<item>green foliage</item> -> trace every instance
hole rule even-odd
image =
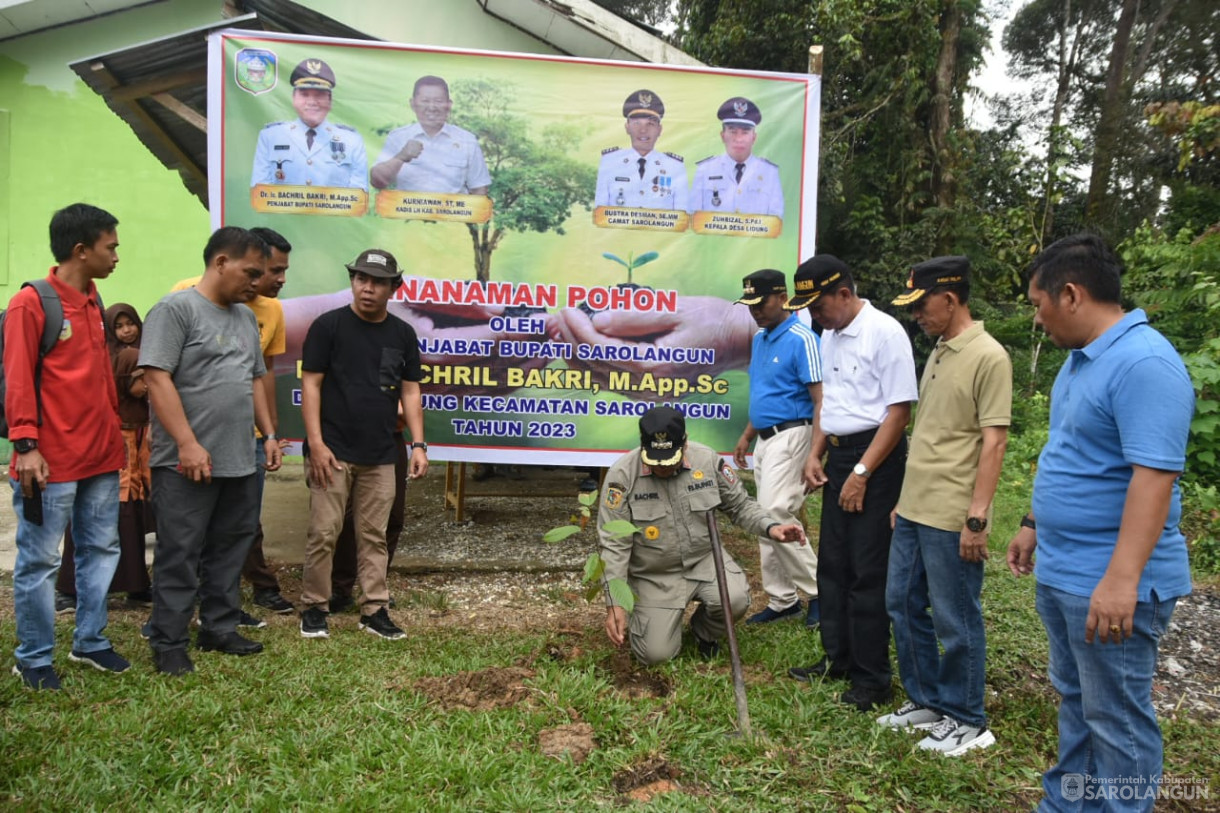
[[[606,579],[605,574],[605,562],[595,551],[586,559],[582,579],[586,600],[591,603],[603,597],[620,606],[629,614],[634,610],[635,597],[625,580],[617,578]],[[579,525],[575,524],[560,526],[549,530],[543,534],[543,541],[550,543],[561,541],[581,533],[591,521],[591,509],[597,499],[597,492],[589,491],[578,494],[579,509],[581,517]],[[626,537],[642,531],[628,520],[610,520],[600,528],[612,538]]]

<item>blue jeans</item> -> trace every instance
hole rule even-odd
[[[885,604],[892,622],[901,681],[910,700],[972,726],[985,727],[984,697],[986,641],[980,599],[984,568],[982,562],[967,562],[960,558],[960,531],[945,531],[898,517],[891,542]]]
[[[1176,598],[1136,603],[1133,635],[1119,644],[1083,640],[1090,599],[1038,584],[1036,604],[1049,638],[1049,670],[1051,681],[1061,696],[1058,722],[1059,736],[1058,761],[1043,777],[1044,796],[1039,811],[1118,810],[1152,810],[1162,769],[1162,738],[1150,697],[1156,664],[1158,644],[1176,605]],[[1107,790],[1122,790],[1126,797],[1102,798]],[[1089,781],[1089,776],[1104,782]]]
[[[16,536],[17,553],[13,577],[13,583],[18,643],[15,653],[17,662],[23,667],[34,668],[51,665],[54,640],[54,582],[60,563],[60,544],[69,521],[73,525],[76,596],[77,606],[72,650],[79,652],[92,652],[111,648],[110,641],[102,634],[108,622],[107,594],[120,557],[118,533],[119,495],[119,474],[114,472],[75,481],[48,483],[42,493],[43,523],[40,527],[24,519],[24,500],[19,481],[10,479],[13,494],[13,506],[18,520]]]

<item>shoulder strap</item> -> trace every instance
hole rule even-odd
[[[54,346],[62,330],[64,317],[62,301],[48,279],[42,278],[23,283],[22,287],[33,287],[39,295],[45,318],[43,333],[40,345],[40,358],[46,356]]]

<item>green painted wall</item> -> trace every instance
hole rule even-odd
[[[165,169],[118,116],[68,68],[68,63],[220,20],[221,0],[170,0],[160,3],[0,43],[0,306],[4,306],[23,280],[44,275],[52,263],[46,230],[53,211],[78,200],[109,209],[119,219],[120,263],[114,275],[100,286],[105,302],[127,301],[144,313],[179,279],[201,272],[201,251],[210,229],[207,211],[183,186],[176,172]],[[475,0],[343,0],[304,0],[303,4],[381,39],[419,44],[530,52],[554,52],[544,43],[485,14]]]

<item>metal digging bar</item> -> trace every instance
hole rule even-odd
[[[752,733],[743,674],[737,641],[731,603],[726,578],[723,553],[715,517],[715,510],[709,510],[706,514],[717,580],[724,616],[729,647],[739,732],[747,738],[752,737]]]

